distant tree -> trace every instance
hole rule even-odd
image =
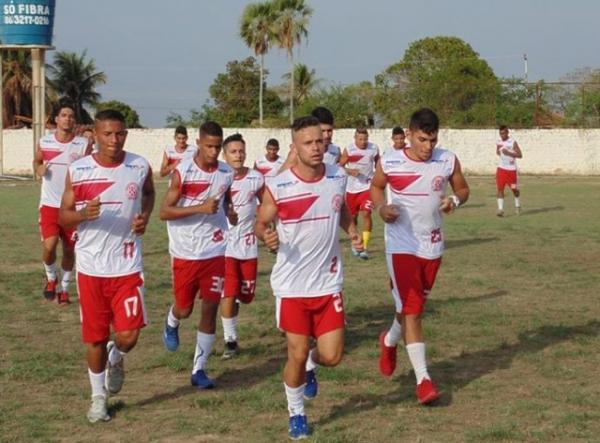
[[[101,96],[95,89],[100,85],[106,83],[106,75],[102,72],[98,72],[94,59],[87,60],[87,51],[84,50],[80,55],[74,52],[60,51],[56,52],[54,56],[54,66],[49,66],[49,70],[51,77],[51,86],[58,95],[69,98],[75,105],[76,117],[79,123],[90,124],[92,119],[84,106],[95,107],[100,100]]]
[[[294,100],[299,105],[306,101],[320,82],[320,80],[316,78],[316,72],[314,69],[310,70],[305,64],[296,64],[294,68],[294,83],[295,81],[294,91],[295,95]],[[283,79],[289,81],[292,76],[290,72],[283,75]]]
[[[507,125],[510,127],[533,127],[536,109],[535,85],[526,84],[524,80],[517,78],[508,78],[502,80],[499,84],[496,111],[496,121],[498,125]]]
[[[116,110],[120,112],[125,116],[126,124],[126,128],[140,128],[142,127],[139,120],[139,116],[137,112],[129,105],[120,101],[113,100],[109,101],[100,103],[95,107],[97,112],[108,109]]]
[[[308,37],[308,26],[309,20],[313,12],[312,8],[305,4],[305,0],[274,0],[273,5],[277,16],[275,24],[276,34],[276,38],[278,46],[286,51],[290,59],[291,70],[290,71],[290,107],[290,124],[294,119],[294,89],[295,85],[294,78],[294,55],[293,51],[296,44],[300,44],[303,37]]]
[[[31,58],[28,51],[13,51],[3,50],[3,76],[2,80],[3,88],[3,127],[9,127],[15,123],[14,119],[16,115],[32,117],[32,77]]]
[[[566,85],[562,86],[564,105],[564,124],[569,126],[592,127],[600,127],[600,69],[585,68],[574,71],[560,80],[575,84]]]
[[[189,117],[187,118],[178,113],[170,112],[166,119],[166,126],[170,128],[175,128],[178,126],[192,127],[199,128],[199,127],[203,120],[202,117],[202,112],[199,110],[194,108],[189,111]]]
[[[261,3],[253,3],[246,6],[242,15],[240,26],[240,36],[246,45],[254,51],[255,55],[260,57],[259,103],[259,124],[263,125],[263,103],[264,81],[263,75],[264,71],[264,56],[268,51],[275,38],[275,31],[274,24],[276,17],[273,5],[269,0]]]

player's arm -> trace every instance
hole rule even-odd
[[[144,234],[155,204],[155,189],[153,181],[152,171],[149,167],[149,171],[142,188],[141,212],[135,215],[131,225],[132,231],[136,234],[140,235]]]
[[[385,223],[394,223],[398,217],[397,205],[388,204],[386,203],[385,190],[387,183],[387,179],[379,161],[376,165],[374,176],[371,182],[370,191],[370,196],[375,210]]]
[[[281,167],[278,173],[280,173],[295,166],[297,163],[297,153],[293,145],[290,145],[290,149],[288,153],[288,155],[285,161]]]
[[[89,138],[88,143],[84,152],[84,156],[87,156],[92,154],[93,150],[93,144],[94,144],[92,139],[90,139]]]
[[[159,173],[161,177],[165,177],[167,175],[171,173],[174,168],[175,162],[173,165],[169,165],[168,160],[166,153],[163,153],[163,157]]]
[[[271,250],[277,250],[279,245],[279,240],[277,231],[272,228],[272,224],[277,216],[277,206],[270,192],[263,192],[262,201],[260,208],[257,215],[255,226],[255,235]]]
[[[448,214],[452,213],[460,204],[464,204],[468,199],[470,194],[470,190],[467,182],[462,172],[461,165],[457,157],[455,163],[453,174],[449,178],[449,182],[453,191],[453,195],[443,197],[440,210]]]
[[[344,202],[341,207],[340,220],[340,226],[348,235],[351,241],[353,249],[360,252],[364,249],[361,235],[359,233],[352,217],[349,210]]]
[[[522,158],[522,152],[517,142],[515,141],[513,145],[513,151],[510,155],[515,158]]]
[[[212,197],[207,198],[203,203],[182,207],[176,206],[181,196],[181,181],[179,173],[175,173],[172,177],[169,187],[161,204],[159,216],[161,220],[175,220],[196,214],[214,214],[218,211],[219,205],[219,199]]]
[[[69,173],[67,173],[65,181],[65,189],[63,193],[59,213],[59,224],[66,229],[74,228],[80,223],[87,220],[94,220],[98,218],[100,214],[100,202],[99,197],[87,202],[81,210],[76,210],[76,202],[75,195],[73,190]]]
[[[47,171],[48,167],[43,160],[43,153],[39,145],[37,145],[33,161],[33,170],[35,174],[39,177],[44,176]]]
[[[238,224],[238,215],[235,211],[231,195],[231,187],[224,193],[223,203],[223,207],[230,224],[234,226]]]
[[[348,175],[350,175],[356,178],[359,174],[360,176],[360,171],[357,169],[346,168],[346,164],[348,163],[349,159],[347,149],[344,149],[342,153],[339,161],[339,165],[344,168]]]

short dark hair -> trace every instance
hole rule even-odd
[[[181,125],[180,125],[175,128],[175,135],[181,134],[182,135],[188,136],[187,128],[185,126]]]
[[[126,123],[124,115],[120,112],[116,110],[112,109],[106,109],[98,112],[95,116],[95,122],[104,121],[119,121],[125,125]]]
[[[312,116],[318,119],[318,121],[322,124],[326,124],[333,125],[334,123],[334,118],[332,112],[328,109],[324,107],[320,106],[316,108],[311,112],[311,116]]]
[[[223,148],[226,148],[227,144],[234,142],[241,142],[244,146],[246,145],[245,141],[240,133],[236,133],[227,137],[223,142]]]
[[[498,129],[500,131],[504,130],[508,130],[509,129],[507,125],[500,125]]]
[[[64,98],[59,99],[57,103],[53,106],[53,118],[55,118],[59,115],[61,110],[65,108],[71,109],[76,115],[77,113],[74,103],[73,102],[73,101],[66,97],[62,97]]]
[[[291,126],[292,134],[297,132],[308,127],[320,126],[320,122],[316,117],[312,116],[303,116],[295,119]]]
[[[207,121],[200,126],[199,131],[201,136],[208,136],[223,137],[223,130],[221,126],[217,123],[213,121]]]
[[[368,131],[366,127],[360,126],[362,127],[357,127],[355,131],[356,134],[363,134],[368,135]]]
[[[273,138],[272,138],[268,140],[266,146],[273,146],[279,148],[279,141],[277,139]]]
[[[428,134],[436,133],[439,129],[439,119],[435,112],[428,108],[421,108],[413,113],[410,120],[409,128],[412,130],[420,130]]]
[[[392,136],[399,135],[404,135],[405,133],[404,129],[403,128],[399,126],[395,126],[392,130]]]

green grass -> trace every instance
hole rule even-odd
[[[496,218],[493,178],[471,177],[472,196],[468,204],[446,219],[447,252],[424,316],[430,372],[444,394],[438,407],[418,407],[414,397],[414,376],[403,350],[399,349],[398,367],[392,379],[383,379],[377,371],[378,333],[390,324],[393,312],[383,251],[382,224],[377,220],[370,246],[372,258],[366,263],[350,257],[348,240],[343,240],[346,282],[344,291],[348,321],[345,358],[338,368],[320,371],[320,397],[306,404],[315,442],[421,441],[425,442],[594,441],[600,433],[600,384],[595,380],[600,366],[600,306],[598,302],[600,183],[597,178],[527,177],[523,177],[523,215],[512,216],[512,198],[507,198],[505,219]],[[281,377],[285,356],[285,341],[275,327],[274,302],[267,280],[274,257],[261,251],[256,301],[240,311],[241,355],[230,362],[219,359],[223,346],[220,332],[207,370],[219,383],[213,392],[198,392],[188,386],[198,313],[181,325],[181,349],[175,354],[164,352],[160,336],[164,315],[172,300],[166,228],[155,216],[144,239],[147,312],[151,322],[143,331],[137,348],[127,357],[127,379],[122,393],[110,399],[114,421],[93,426],[84,419],[90,394],[76,302],[64,310],[41,301],[42,271],[37,223],[38,183],[0,183],[0,415],[1,441],[145,441],[268,442],[286,440],[287,412]],[[165,190],[164,180],[158,184],[159,201]]]

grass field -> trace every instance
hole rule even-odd
[[[306,406],[315,442],[361,442],[600,441],[600,385],[597,378],[600,365],[600,226],[600,181],[596,178],[556,178],[527,176],[523,178],[523,215],[512,216],[512,198],[507,199],[508,217],[496,218],[493,178],[471,177],[472,197],[468,204],[446,219],[447,252],[425,316],[430,373],[444,394],[438,407],[419,407],[414,398],[414,376],[403,349],[399,353],[399,366],[391,379],[382,379],[377,370],[378,333],[391,323],[393,312],[383,251],[382,223],[376,222],[371,249],[373,259],[365,263],[350,257],[348,242],[344,240],[346,309],[349,322],[345,357],[338,369],[320,370],[320,395]],[[63,308],[42,301],[42,271],[37,221],[38,183],[0,183],[0,441],[128,441],[273,442],[287,440],[287,412],[281,377],[285,353],[284,339],[275,327],[274,301],[267,283],[273,257],[261,252],[257,300],[241,312],[241,356],[229,362],[219,359],[223,348],[220,326],[207,373],[216,378],[218,389],[201,393],[188,385],[195,340],[196,314],[181,326],[181,349],[173,355],[164,351],[160,337],[164,314],[171,302],[169,258],[165,225],[155,216],[145,237],[146,301],[151,324],[143,330],[138,347],[126,358],[127,378],[122,393],[110,399],[115,418],[109,423],[89,425],[85,417],[89,400],[89,385],[80,336],[78,304]],[[159,200],[165,191],[165,182],[158,184]]]

